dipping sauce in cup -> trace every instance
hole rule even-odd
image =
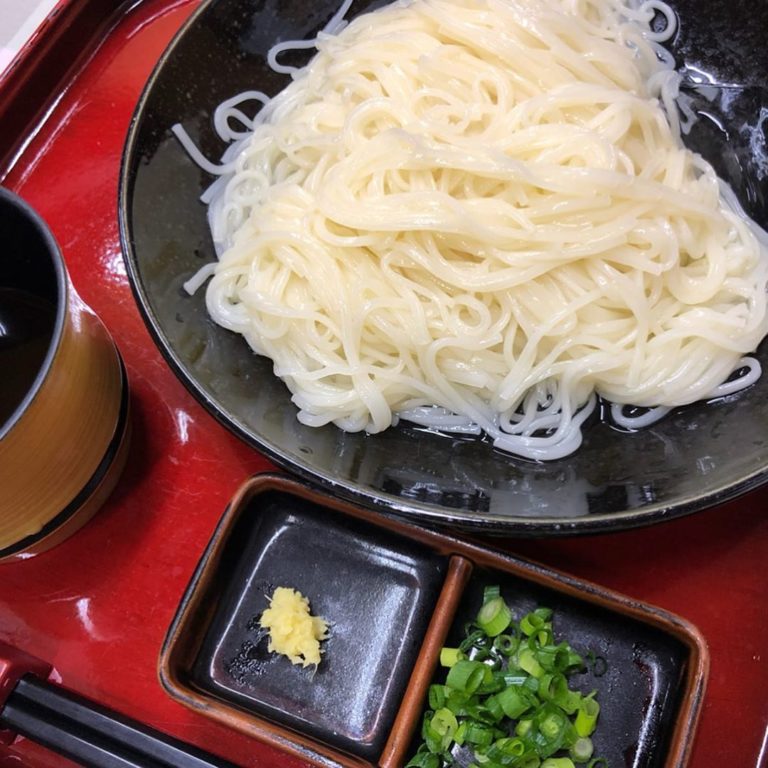
[[[119,352],[99,318],[79,299],[69,280],[60,249],[42,218],[18,196],[0,187],[0,560],[23,558],[50,548],[80,528],[100,507],[114,487],[127,459],[129,426],[127,381]]]

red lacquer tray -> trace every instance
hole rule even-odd
[[[132,112],[153,65],[177,29],[197,5],[197,0],[141,0],[122,4],[100,0],[64,0],[35,37],[0,86],[0,182],[25,197],[48,222],[60,244],[75,287],[109,327],[125,359],[130,380],[134,431],[128,468],[106,507],[75,537],[42,556],[0,566],[0,639],[53,663],[57,678],[68,688],[244,766],[302,766],[301,761],[219,725],[173,701],[161,688],[156,672],[162,641],[193,571],[229,499],[245,478],[271,467],[267,460],[229,434],[191,398],[161,358],[140,318],[126,278],[117,226],[117,187],[120,158]],[[690,764],[695,768],[759,768],[768,762],[768,668],[763,657],[768,643],[768,625],[762,604],[768,589],[768,570],[762,566],[768,549],[768,490],[761,490],[718,508],[647,529],[589,538],[533,541],[493,540],[495,545],[682,615],[702,631],[711,653],[711,674]],[[0,766],[52,767],[70,763],[22,738],[0,749]]]

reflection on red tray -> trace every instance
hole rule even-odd
[[[174,701],[161,687],[156,670],[162,641],[196,566],[227,502],[246,477],[271,468],[268,461],[230,435],[190,397],[165,364],[141,321],[125,276],[117,228],[117,182],[121,154],[131,116],[146,78],[169,40],[196,5],[196,0],[147,0],[117,4],[105,0],[72,0],[63,4],[72,32],[55,54],[55,63],[15,82],[15,96],[45,95],[42,112],[30,123],[8,111],[22,102],[1,86],[0,129],[5,160],[0,172],[1,183],[22,194],[47,220],[60,244],[76,289],[105,322],[125,359],[131,386],[134,435],[127,469],[108,504],[75,536],[49,552],[28,560],[0,566],[0,638],[52,662],[63,683],[70,689],[245,766],[304,766],[305,762],[216,723]],[[768,667],[764,659],[768,627],[760,607],[768,590],[768,573],[763,565],[768,545],[768,491],[763,490],[710,511],[648,529],[608,536],[554,541],[498,541],[493,543],[684,616],[701,629],[711,652],[712,673],[690,762],[692,768],[761,766],[768,719]],[[22,740],[0,750],[0,764],[30,768],[62,768],[67,763],[31,743]],[[64,67],[80,53],[74,68]]]

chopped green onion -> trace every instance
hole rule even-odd
[[[594,732],[596,725],[600,709],[599,703],[594,699],[592,693],[589,696],[583,697],[578,708],[574,724],[578,736],[582,737],[589,736]]]
[[[550,620],[553,613],[548,609],[538,608],[523,617],[520,621],[520,627],[523,633],[528,636],[534,638],[542,645],[549,643],[552,639],[552,630]]]
[[[518,663],[521,669],[522,669],[534,677],[538,678],[543,674],[544,670],[539,663],[535,653],[531,648],[527,647],[519,650],[518,655]]]
[[[445,706],[448,696],[448,691],[447,686],[434,684],[428,688],[428,705],[431,710],[436,710]]]
[[[481,746],[489,746],[493,741],[493,729],[487,726],[474,723],[468,723],[464,736],[465,742]]]
[[[528,636],[534,635],[542,629],[546,628],[549,622],[549,618],[551,618],[551,614],[547,615],[547,613],[537,610],[524,615],[520,621],[520,626],[523,633]]]
[[[458,717],[468,716],[467,706],[471,698],[462,692],[454,691],[449,688],[450,692],[447,697],[444,705],[453,712]]]
[[[570,756],[575,762],[582,763],[588,761],[592,756],[594,748],[591,738],[587,737],[580,737],[571,745],[569,752]]]
[[[507,686],[505,679],[505,673],[503,669],[494,665],[484,662],[491,670],[491,679],[483,682],[477,690],[477,695],[490,695],[502,690]]]
[[[539,694],[540,684],[538,678],[529,675],[523,684],[524,688],[525,687],[535,694]]]
[[[511,686],[496,694],[494,698],[499,704],[505,715],[512,719],[516,719],[536,705],[536,697],[527,689],[522,686]]]
[[[567,687],[567,681],[564,675],[560,673],[544,673],[539,680],[539,688],[542,699],[553,700],[562,692],[563,686]]]
[[[440,664],[445,667],[451,667],[459,660],[466,658],[464,653],[460,648],[443,647],[440,652]]]
[[[485,707],[493,723],[499,723],[506,714],[497,696],[489,696],[486,700]]]
[[[555,758],[550,757],[541,763],[541,768],[576,768],[573,762],[569,757]]]
[[[494,705],[493,708],[487,704],[491,700],[486,698],[485,703],[480,703],[474,700],[467,703],[465,710],[466,716],[471,718],[480,723],[491,725],[495,725],[503,718],[504,714],[500,707]]]
[[[538,709],[534,718],[534,726],[537,732],[534,738],[537,745],[539,754],[543,757],[548,757],[554,754],[563,747],[570,722],[566,715],[556,707],[549,704],[544,704]]]
[[[566,729],[566,718],[564,714],[556,710],[551,710],[546,713],[539,723],[539,730],[544,737],[551,741],[561,738]]]
[[[482,629],[475,629],[469,633],[459,646],[459,649],[464,652],[467,652],[473,649],[486,649],[490,646],[492,642]]]
[[[530,732],[534,722],[530,719],[523,719],[518,722],[515,730],[515,734],[521,737],[526,737]]]
[[[451,744],[455,733],[458,728],[458,721],[454,714],[445,707],[436,711],[430,721],[429,725],[434,734],[439,737],[441,749],[435,751],[445,751]]]
[[[483,603],[486,603],[501,596],[501,591],[499,585],[488,585],[484,588],[483,595]]]
[[[539,649],[538,656],[539,663],[548,671],[555,671],[565,673],[582,667],[583,663],[581,657],[573,652],[566,644],[562,643],[556,646],[554,645],[548,645]]]
[[[446,681],[446,685],[458,692],[472,695],[483,682],[489,682],[492,678],[492,673],[491,669],[481,662],[467,659],[463,659],[456,662],[449,670]]]
[[[504,764],[509,762],[509,758],[515,758],[523,756],[526,751],[526,744],[521,738],[505,737],[495,741],[485,753],[489,760]]]
[[[422,752],[417,752],[405,766],[405,768],[440,768],[441,763],[439,755],[427,751]]]
[[[520,642],[518,637],[510,634],[501,634],[494,638],[493,646],[491,646],[503,656],[508,657],[517,651]]]
[[[604,759],[592,757],[594,747],[590,737],[596,727],[600,709],[593,690],[587,697],[569,687],[569,676],[586,668],[583,659],[567,642],[555,640],[551,609],[537,608],[516,621],[497,586],[484,589],[483,601],[475,621],[466,624],[464,637],[457,646],[447,646],[440,651],[440,663],[446,670],[444,684],[435,683],[428,687],[428,709],[422,720],[422,743],[406,768],[447,768],[456,764],[477,768],[575,768],[576,763],[584,768],[608,768]]]
[[[477,616],[476,620],[479,627],[491,638],[495,637],[503,632],[508,628],[512,621],[512,614],[510,608],[500,595],[489,600],[483,604]]]
[[[570,690],[568,686],[568,681],[564,674],[560,673],[546,673],[539,679],[539,691],[542,699],[551,701],[556,704],[565,712],[570,715],[576,712],[580,705],[583,696],[578,692]]]

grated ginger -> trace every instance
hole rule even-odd
[[[328,637],[328,624],[323,618],[310,616],[309,600],[296,590],[286,587],[277,587],[270,599],[270,606],[261,614],[260,625],[269,631],[269,640],[268,651],[286,655],[293,664],[300,664],[304,667],[319,664],[321,659],[320,642]]]

